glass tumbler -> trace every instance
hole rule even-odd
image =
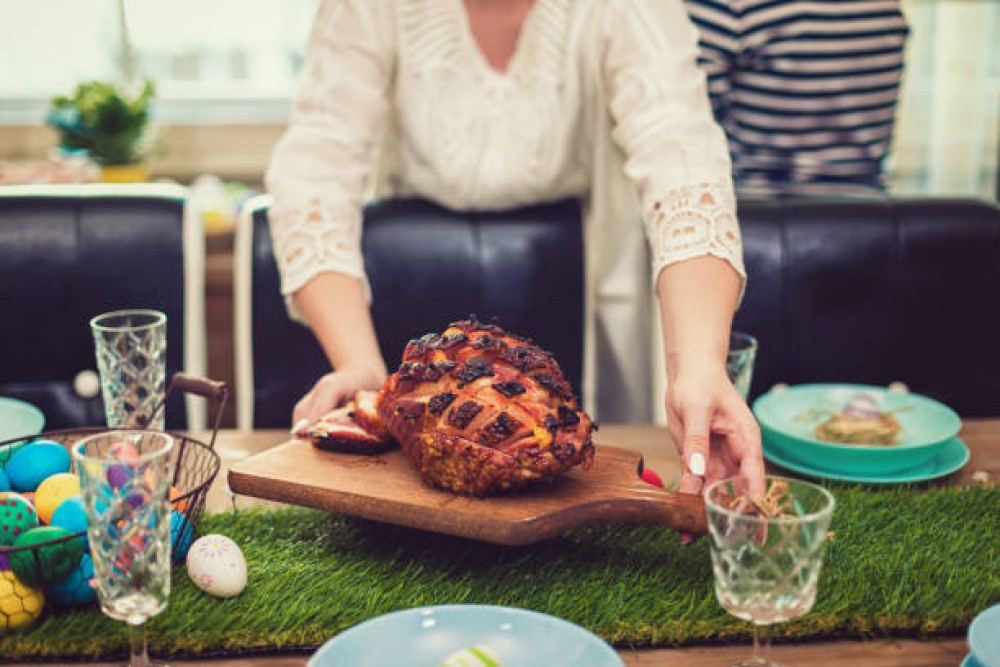
[[[743,332],[733,331],[730,336],[730,342],[726,365],[727,373],[734,386],[743,399],[747,399],[752,379],[758,346],[758,340],[753,336]]]
[[[165,396],[166,356],[166,314],[153,310],[120,310],[96,316],[89,322],[93,335],[107,425],[112,428],[128,427],[162,430],[165,422],[163,410],[156,411]]]

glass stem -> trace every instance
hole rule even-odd
[[[753,628],[753,657],[760,665],[767,666],[771,665],[770,656],[771,634],[771,628],[770,624],[755,624]]]
[[[145,627],[145,623],[127,623],[130,646],[130,658],[129,667],[149,667],[150,663],[148,658],[146,642]]]

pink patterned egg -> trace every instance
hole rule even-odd
[[[216,597],[225,598],[234,597],[243,591],[247,582],[247,567],[245,557],[237,544],[231,538],[218,534],[209,534],[195,540],[188,551],[186,562],[188,575],[196,586],[203,591]]]

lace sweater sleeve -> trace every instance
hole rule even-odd
[[[740,233],[736,217],[730,160],[725,135],[712,116],[703,72],[697,67],[697,33],[679,0],[625,0],[609,3],[603,34],[602,67],[610,108],[615,123],[614,138],[626,153],[625,172],[638,188],[643,218],[651,248],[654,281],[664,267],[681,260],[711,254],[727,260],[745,281]]]
[[[392,19],[385,14],[387,3],[364,0],[324,0],[319,7],[309,40],[305,63],[299,80],[289,127],[276,145],[265,176],[266,187],[275,200],[270,215],[272,236],[281,279],[282,293],[289,297],[316,275],[327,270],[359,277],[367,285],[360,245],[364,186],[372,161],[373,146],[387,108],[387,93],[393,60]]]

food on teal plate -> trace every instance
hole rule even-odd
[[[504,667],[498,655],[489,647],[484,645],[476,645],[461,649],[451,654],[441,663],[439,667]]]
[[[828,442],[859,445],[897,445],[903,427],[891,412],[880,410],[874,398],[868,394],[860,393],[852,397],[840,411],[835,412],[827,419],[817,425],[814,432],[818,439]]]
[[[377,394],[360,392],[350,404],[329,414],[308,434],[317,447],[339,451],[379,451],[394,440],[425,483],[452,492],[480,496],[498,494],[553,479],[575,467],[589,468],[595,455],[592,434],[596,426],[582,408],[553,356],[528,340],[509,333],[499,327],[469,319],[453,323],[440,334],[432,333],[411,341],[404,350],[402,363]]]

